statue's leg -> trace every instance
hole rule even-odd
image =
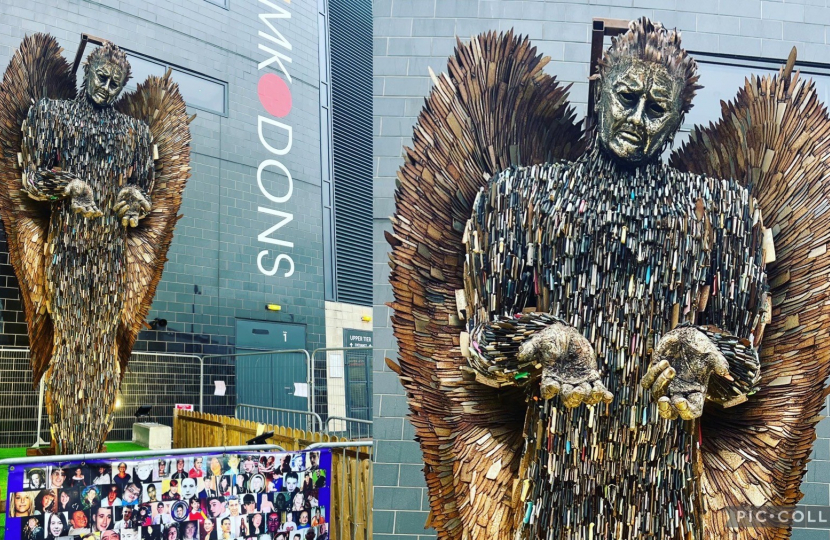
[[[99,451],[107,435],[120,381],[117,352],[117,326],[122,303],[119,284],[123,277],[123,266],[120,262],[118,252],[111,248],[117,239],[99,238],[103,232],[72,214],[62,214],[54,218],[50,239],[56,255],[47,271],[50,287],[51,312],[54,328],[53,353],[46,385],[51,401],[50,419],[53,439],[57,441],[60,453],[93,453]],[[66,237],[59,231],[76,229],[75,237]]]
[[[47,375],[46,387],[51,404],[50,417],[52,435],[58,446],[58,452],[66,454],[99,452],[108,432],[119,381],[112,367],[117,360],[114,331],[97,334],[92,333],[73,337],[75,328],[68,328],[58,322],[55,329],[54,351],[50,371]]]

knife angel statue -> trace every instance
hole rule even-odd
[[[116,395],[138,333],[146,317],[161,276],[186,181],[189,176],[189,130],[185,104],[168,72],[163,78],[150,77],[134,91],[117,100],[131,74],[125,53],[109,42],[93,51],[85,61],[83,85],[79,88],[55,38],[38,33],[25,39],[11,60],[0,87],[0,206],[12,265],[17,275],[28,325],[34,383],[45,377],[46,400],[54,442],[59,453],[89,453],[99,451],[110,427]]]
[[[830,374],[828,323],[830,212],[826,164],[830,147],[830,121],[812,83],[792,73],[794,57],[776,77],[750,78],[716,123],[696,131],[667,164],[661,162],[699,88],[696,63],[680,46],[680,34],[641,18],[604,53],[597,79],[597,113],[585,134],[567,102],[567,90],[541,71],[546,62],[525,39],[489,33],[459,45],[422,109],[399,178],[390,244],[393,325],[399,346],[399,364],[387,360],[407,390],[414,429],[423,451],[431,509],[429,521],[441,538],[695,538],[782,538],[789,535],[786,521],[764,529],[729,520],[731,509],[794,505],[800,498],[800,486]]]

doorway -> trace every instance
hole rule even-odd
[[[260,351],[281,351],[306,349],[306,326],[302,324],[236,319],[236,353],[242,355],[237,357],[237,403],[302,411],[308,410],[307,366],[305,353],[273,353],[251,354]]]

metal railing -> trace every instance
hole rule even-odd
[[[235,376],[233,381],[226,381],[226,392],[225,399],[212,395],[206,397],[211,409],[219,414],[234,414],[229,410],[221,410],[225,407],[235,409],[237,401],[250,405],[296,410],[313,411],[310,395],[313,391],[313,382],[311,378],[311,357],[308,351],[303,349],[257,351],[220,355],[207,355],[203,357],[208,377],[223,377],[223,367],[225,372],[233,368]],[[278,386],[278,372],[283,381],[292,381],[295,386]]]
[[[75,454],[54,456],[36,456],[0,459],[0,467],[4,466],[13,467],[17,465],[26,464],[54,463],[59,464],[67,462],[98,460],[114,460],[132,458],[182,455],[199,454],[215,454],[231,452],[272,451],[272,450],[284,452],[284,447],[275,444],[211,447],[152,450],[146,450],[106,453]]]
[[[259,423],[269,424],[316,432],[323,430],[324,425],[322,420],[318,414],[312,411],[300,411],[288,409],[242,404],[237,404],[235,410],[234,418],[252,421]]]
[[[112,429],[109,436],[110,440],[132,440],[132,426],[135,421],[134,412],[138,407],[145,405],[152,406],[151,417],[157,422],[172,426],[175,405],[179,403],[191,404],[203,412],[204,388],[203,383],[204,361],[199,355],[144,352],[133,352],[117,397]]]
[[[44,433],[40,428],[40,421],[43,415],[38,415],[38,411],[42,411],[38,404],[39,392],[33,385],[32,373],[28,348],[5,347],[0,349],[0,446],[14,444],[30,444],[42,436],[48,439],[49,435],[48,426]]]
[[[325,432],[329,434],[344,437],[351,439],[372,439],[372,427],[373,423],[371,420],[367,420],[344,417],[331,416],[326,419]]]
[[[374,347],[332,347],[316,349],[311,353],[314,389],[312,393],[312,409],[324,418],[332,417],[372,421],[372,391],[371,368]],[[367,435],[371,436],[371,429]]]
[[[190,403],[200,412],[239,416],[260,422],[250,409],[240,413],[237,405],[262,408],[255,414],[264,414],[263,410],[284,411],[288,426],[329,432],[351,438],[371,438],[371,348],[340,348],[318,348],[311,353],[304,349],[201,356],[189,354],[134,352],[118,396],[110,440],[132,440],[133,410],[142,405],[153,405],[153,419],[172,426],[173,410],[176,403]],[[0,447],[24,444],[42,444],[51,437],[43,400],[43,379],[39,388],[33,388],[28,348],[8,348],[0,348]],[[300,382],[292,388],[275,384],[277,380]],[[215,381],[222,381],[225,385],[224,395],[217,395]],[[257,402],[247,399],[247,395],[259,395]],[[286,399],[292,406],[283,406]],[[333,366],[327,365],[331,357]]]

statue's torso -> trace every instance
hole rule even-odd
[[[136,168],[147,167],[147,159],[151,152],[149,131],[144,124],[111,108],[95,108],[84,100],[50,100],[48,104],[49,115],[44,120],[54,126],[54,135],[51,140],[47,137],[41,141],[41,150],[57,158],[55,165],[74,174],[89,184],[93,191],[97,207],[105,214],[101,219],[89,220],[68,210],[71,202],[67,199],[58,203],[52,215],[68,226],[76,227],[76,234],[67,236],[62,242],[67,246],[76,246],[81,249],[110,243],[112,239],[125,236],[125,228],[118,227],[113,208],[119,192],[127,183]]]
[[[736,316],[734,302],[721,302],[720,295],[711,295],[706,313],[697,313],[697,301],[704,293],[713,263],[745,254],[744,233],[715,238],[709,230],[722,224],[748,233],[752,222],[746,190],[733,183],[687,174],[660,167],[648,168],[642,177],[599,171],[582,162],[515,170],[495,184],[505,192],[499,214],[502,218],[504,249],[490,249],[490,271],[497,281],[519,294],[503,289],[500,314],[509,315],[532,306],[560,317],[583,333],[594,346],[603,383],[614,396],[612,404],[565,409],[557,398],[529,410],[535,464],[524,475],[534,481],[529,500],[536,500],[538,533],[545,538],[549,529],[562,531],[550,538],[567,538],[568,525],[575,538],[586,537],[593,522],[594,537],[671,538],[680,531],[693,529],[695,482],[692,466],[692,448],[696,435],[688,433],[682,422],[661,420],[652,397],[640,387],[640,379],[649,365],[651,348],[674,324],[688,320],[725,327],[724,322]],[[727,292],[736,278],[737,266],[726,264],[718,277],[720,291]],[[666,528],[667,519],[648,518],[654,512],[674,512],[671,529]],[[513,285],[503,278],[505,274],[515,276]]]
[[[146,125],[111,108],[95,108],[85,100],[50,100],[37,104],[44,107],[38,119],[39,145],[41,166],[57,167],[70,172],[87,183],[92,189],[95,203],[104,216],[90,220],[71,210],[71,201],[68,197],[52,204],[48,243],[54,253],[46,268],[52,310],[69,310],[85,312],[111,311],[120,309],[121,286],[114,286],[124,277],[126,228],[121,225],[113,209],[120,191],[139,168],[151,165],[151,139]],[[101,317],[115,322],[116,317]]]

